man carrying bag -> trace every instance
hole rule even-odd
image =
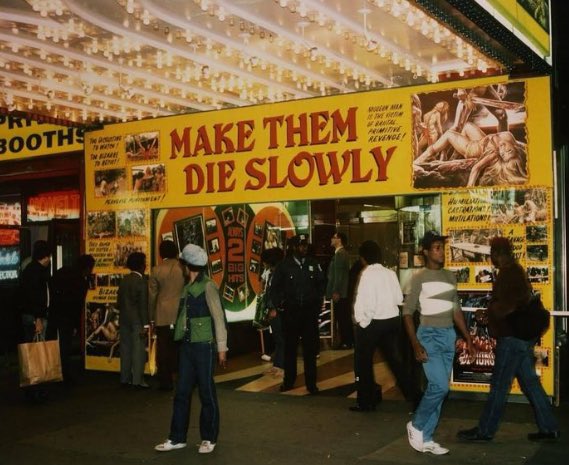
[[[30,353],[38,354],[39,346],[33,348],[29,346],[43,345],[47,344],[45,341],[47,314],[49,303],[49,295],[48,282],[50,274],[49,269],[51,261],[51,250],[47,242],[43,240],[39,240],[34,243],[31,262],[27,265],[22,274],[20,298],[21,302],[24,343],[32,343],[20,345],[25,347],[19,347],[19,358],[21,375],[31,370],[37,373],[29,364],[35,363],[36,357]],[[47,391],[37,384],[42,382],[34,375],[34,381],[21,379],[21,385],[24,389],[24,394],[27,400],[34,403],[41,403],[47,401]],[[59,359],[59,349],[57,346],[57,357],[61,376],[61,363]],[[42,360],[52,360],[52,357],[41,357]],[[59,341],[53,341],[56,345]]]

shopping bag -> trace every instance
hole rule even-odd
[[[63,381],[59,344],[59,340],[51,340],[47,341],[38,339],[28,343],[23,343],[18,345],[18,351],[20,382],[20,386],[22,387],[49,382],[54,382]]]
[[[157,369],[156,355],[157,345],[157,341],[156,334],[150,330],[148,340],[148,373],[152,376],[156,375]]]

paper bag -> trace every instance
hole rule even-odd
[[[157,345],[157,339],[155,334],[152,334],[149,330],[148,347],[148,373],[152,376],[156,375],[157,369],[156,355]]]
[[[49,382],[63,381],[59,345],[59,340],[51,340],[49,341],[38,341],[20,344],[18,346],[19,370],[20,374],[20,386],[22,387]]]

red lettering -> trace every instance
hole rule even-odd
[[[279,127],[283,125],[283,116],[281,115],[279,116],[267,117],[263,119],[263,128],[269,127],[269,144],[268,149],[274,149],[279,147],[278,141],[277,128],[278,130],[277,123]]]
[[[194,164],[190,164],[183,169],[186,175],[186,187],[185,194],[194,194],[199,192],[203,189],[204,185],[204,174],[202,168],[198,165]]]
[[[266,183],[266,177],[264,173],[257,168],[257,165],[264,165],[267,159],[253,158],[248,160],[245,166],[245,171],[247,175],[251,178],[246,183],[244,189],[247,190],[258,190],[262,188]]]
[[[294,157],[292,161],[289,165],[288,173],[288,177],[292,185],[296,187],[303,187],[307,185],[312,177],[314,170],[314,162],[312,157],[309,152],[300,152]],[[299,167],[305,162],[308,166],[308,173],[304,179],[298,176],[294,167]]]
[[[325,185],[330,177],[332,177],[334,184],[340,183],[343,175],[348,169],[350,162],[351,150],[347,150],[343,152],[342,157],[343,164],[341,170],[339,166],[337,152],[327,152],[326,154],[318,152],[313,154],[316,165],[316,169],[318,173],[320,185]],[[329,171],[327,173],[324,161],[324,155],[326,155],[330,165]]]
[[[224,125],[220,123],[214,125],[215,137],[215,154],[226,153],[231,153],[235,152],[234,144],[230,138],[226,136],[226,133],[230,131],[233,127],[233,124],[231,123]],[[222,145],[226,146],[224,151]]]
[[[327,123],[329,119],[328,112],[321,111],[323,112],[317,112],[311,113],[310,117],[311,121],[311,145],[323,144],[328,142],[330,137],[330,132],[328,131],[320,137],[320,132],[325,128]]]
[[[373,156],[378,168],[378,174],[377,181],[385,181],[388,179],[387,172],[387,167],[397,147],[398,146],[393,146],[387,149],[386,156],[384,158],[382,151],[382,147],[378,146],[370,150]]]
[[[253,149],[255,145],[255,141],[253,140],[247,145],[247,141],[252,134],[254,129],[254,121],[250,120],[245,121],[239,121],[237,124],[237,151],[240,152],[249,151]]]
[[[361,171],[361,161],[360,157],[361,153],[361,149],[355,149],[351,151],[352,155],[352,183],[367,182],[371,179],[371,169],[366,174],[362,176]]]

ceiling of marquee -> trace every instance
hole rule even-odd
[[[95,0],[2,0],[0,15],[0,106],[12,111],[34,112],[81,123],[121,121],[384,88],[421,84],[453,78],[481,76],[503,73],[503,65],[492,60],[445,26],[431,18],[407,0]]]

